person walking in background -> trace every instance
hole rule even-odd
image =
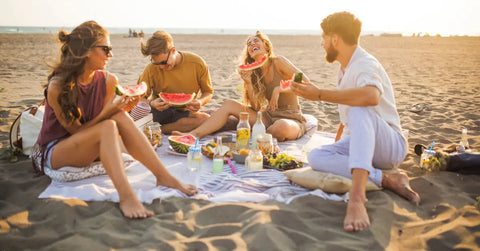
[[[145,136],[135,125],[125,110],[135,105],[142,97],[132,98],[124,95],[115,102],[115,87],[118,83],[117,77],[105,71],[107,63],[113,55],[108,31],[93,21],[87,21],[72,30],[70,34],[62,30],[57,34],[62,44],[60,62],[52,68],[45,91],[46,103],[43,124],[37,142],[42,150],[42,168],[58,169],[66,166],[85,167],[99,158],[119,194],[120,209],[126,218],[144,218],[150,216],[154,213],[144,208],[131,187],[127,178],[121,153],[121,141],[124,144],[129,154],[149,169],[155,176],[159,185],[175,188],[188,195],[196,194],[196,187],[189,185],[183,184],[169,173],[160,160]]]
[[[245,105],[235,100],[226,100],[218,110],[214,112],[207,121],[189,133],[197,137],[203,137],[220,129],[227,121],[229,116],[232,115],[239,118],[241,112],[249,112],[249,123],[253,126],[257,117],[257,111],[262,111],[262,117],[266,128],[266,132],[271,134],[280,141],[298,139],[306,132],[306,121],[302,114],[299,102],[297,96],[289,90],[280,90],[280,81],[285,80],[290,80],[295,73],[301,71],[285,57],[274,55],[272,43],[267,36],[257,30],[256,34],[248,37],[243,55],[243,64],[249,64],[261,61],[264,56],[268,57],[266,63],[261,67],[251,70],[240,70],[239,74],[243,81]]]
[[[292,83],[291,89],[298,95],[310,100],[337,103],[341,122],[334,144],[312,150],[308,156],[308,160],[313,169],[336,174],[352,178],[352,186],[349,192],[349,200],[343,228],[347,231],[360,231],[370,226],[370,221],[365,207],[366,195],[366,186],[368,178],[379,186],[389,189],[417,204],[421,201],[419,195],[410,188],[408,176],[401,172],[387,174],[382,170],[391,170],[403,162],[407,152],[407,142],[401,133],[400,119],[396,108],[393,90],[389,77],[379,62],[371,55],[359,46],[359,38],[361,30],[361,21],[349,12],[339,12],[330,15],[322,21],[323,38],[322,45],[326,52],[326,61],[332,63],[336,61],[340,63],[337,78],[338,90],[329,90],[319,88],[307,81],[303,83]]]
[[[208,67],[203,59],[194,53],[178,51],[174,45],[172,36],[164,31],[157,31],[149,38],[145,44],[141,41],[141,51],[144,56],[150,56],[151,63],[147,65],[138,80],[138,84],[143,81],[147,83],[148,89],[146,95],[148,102],[152,108],[153,121],[161,123],[163,133],[170,134],[173,129],[182,132],[191,131],[208,119],[209,115],[200,111],[201,107],[207,104],[213,96],[213,90]],[[173,106],[169,103],[162,100],[159,95],[161,92],[170,93],[181,93],[190,94],[194,93],[198,97],[184,106]]]

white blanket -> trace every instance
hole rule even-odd
[[[259,171],[246,171],[244,165],[233,162],[238,173],[233,174],[229,166],[225,163],[223,172],[216,174],[212,174],[212,160],[204,156],[201,170],[193,172],[188,171],[186,167],[186,157],[175,154],[170,150],[167,136],[163,135],[163,145],[156,150],[157,154],[170,172],[174,176],[183,182],[197,185],[198,193],[190,198],[205,199],[214,202],[257,202],[272,199],[289,204],[294,198],[311,194],[332,200],[348,200],[348,194],[341,196],[325,193],[320,190],[311,191],[293,184],[280,172],[276,170],[266,169]],[[119,201],[118,194],[107,174],[72,182],[58,182],[54,181],[40,194],[38,198],[75,198],[87,201]],[[155,186],[156,182],[155,178],[148,169],[137,161],[133,166],[126,170],[130,183],[141,202],[150,203],[155,199],[162,199],[174,196],[179,197],[189,197],[177,190],[161,186]],[[279,146],[281,151],[303,160],[305,152],[301,150],[309,151],[313,146],[318,147],[323,144],[333,143],[333,134],[317,132],[312,136],[306,135],[295,141],[281,142]],[[200,143],[204,143],[212,140],[212,136],[202,139]]]

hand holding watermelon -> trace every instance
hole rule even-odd
[[[197,99],[193,99],[193,100],[186,104],[187,109],[192,112],[197,112],[199,111],[201,107],[201,103]]]

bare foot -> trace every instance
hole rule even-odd
[[[189,134],[187,133],[183,133],[179,131],[172,131],[171,134],[172,135],[181,136]]]
[[[171,176],[164,181],[157,178],[157,186],[161,185],[164,186],[172,188],[177,189],[189,196],[193,195],[197,193],[197,188],[194,186],[189,184],[185,184],[176,179],[175,177]]]
[[[356,231],[361,231],[369,227],[370,223],[368,215],[365,207],[363,202],[358,201],[358,202],[351,200],[350,199],[347,206],[347,210],[346,215],[344,221],[344,230],[349,232]]]
[[[149,217],[153,216],[153,212],[146,209],[144,207],[137,198],[131,198],[133,199],[121,200],[120,203],[120,209],[125,217],[130,218],[136,219],[140,219]]]
[[[407,199],[412,202],[416,203],[418,205],[420,202],[420,196],[410,187],[409,182],[408,176],[406,174],[401,172],[400,172],[389,174],[383,173],[382,183],[382,187],[386,188]]]

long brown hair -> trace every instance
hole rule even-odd
[[[67,122],[70,123],[81,117],[81,113],[78,107],[78,90],[77,77],[81,75],[84,71],[84,66],[87,59],[87,54],[99,41],[108,36],[108,31],[94,21],[87,21],[78,26],[69,34],[64,30],[60,30],[58,34],[58,39],[62,44],[60,54],[60,60],[56,65],[51,67],[52,69],[48,77],[49,82],[54,77],[60,78],[61,87],[61,91],[57,99],[62,111],[62,113]]]
[[[251,79],[253,90],[253,100],[250,100],[247,92],[247,88],[244,88],[244,100],[256,110],[259,110],[266,99],[266,90],[264,80],[264,75],[260,67],[252,71]],[[262,41],[266,51],[267,57],[267,64],[272,63],[273,53],[273,48],[272,44],[267,35],[264,34],[259,31],[257,31],[254,37],[258,37]],[[245,64],[252,63],[256,60],[251,57],[248,51],[248,46],[247,44],[244,51],[243,62]],[[246,41],[246,42],[253,36],[249,36]]]

